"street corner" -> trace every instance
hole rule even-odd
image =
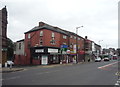
[[[20,71],[26,70],[23,68],[2,68],[2,70],[0,70],[0,73],[7,73]]]

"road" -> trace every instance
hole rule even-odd
[[[26,70],[17,72],[9,73],[3,73],[3,80],[2,78],[3,85],[114,85],[116,82],[118,78],[118,75],[117,77],[116,73],[118,70],[118,62],[112,60],[108,62],[101,61],[103,62],[94,62],[78,64],[63,65],[57,66],[52,66],[40,67],[26,68]]]

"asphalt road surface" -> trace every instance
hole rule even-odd
[[[94,62],[78,64],[62,65],[58,66],[54,66],[38,67],[26,68],[26,70],[17,72],[7,73],[3,73],[2,84],[5,85],[115,85],[116,81],[118,80],[118,76],[116,74],[118,70],[118,61],[114,61],[112,60],[108,62],[100,61],[102,62]]]

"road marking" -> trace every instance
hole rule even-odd
[[[17,77],[12,77],[4,79],[2,80],[11,80],[16,79],[21,77],[19,76],[15,76]]]
[[[115,62],[110,64],[108,64],[97,68],[100,69],[111,66],[112,65],[117,63],[119,62]]]
[[[120,77],[116,83],[115,82],[115,87],[117,86],[118,87],[120,86]]]
[[[115,75],[120,76],[120,72],[116,72]]]

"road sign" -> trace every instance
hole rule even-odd
[[[61,45],[61,48],[68,48],[68,45]]]

